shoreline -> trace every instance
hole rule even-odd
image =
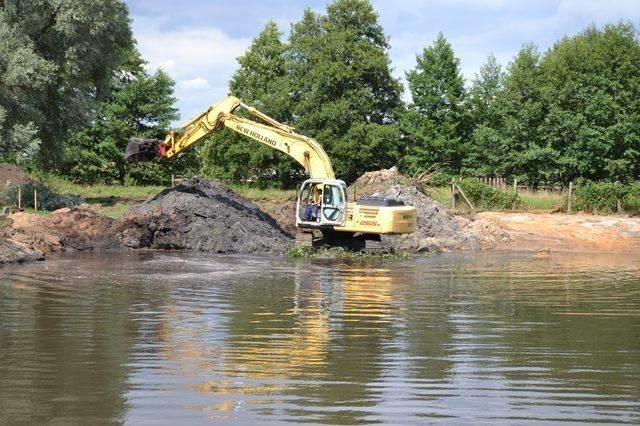
[[[545,257],[552,253],[617,254],[629,254],[640,253],[640,217],[603,216],[580,213],[575,214],[530,212],[479,212],[470,217],[469,228],[480,234],[492,235],[498,232],[503,237],[494,239],[494,244],[480,247],[463,247],[442,250],[446,252],[512,252],[529,253],[536,257]],[[106,248],[110,250],[132,250],[124,246],[104,243],[111,229],[105,226],[104,217],[86,207],[51,213],[51,223],[61,223],[60,217],[71,215],[77,218],[80,211],[83,218],[94,218],[101,226],[99,231],[86,222],[71,229],[73,235],[62,235],[42,224],[43,216],[25,213],[9,214],[10,224],[5,224],[0,239],[0,266],[45,260],[53,253],[68,252],[97,251]],[[398,251],[410,255],[422,256],[420,249]],[[237,255],[238,253],[215,253]],[[78,245],[78,238],[83,243]]]

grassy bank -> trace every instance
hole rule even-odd
[[[107,216],[116,218],[121,216],[130,206],[141,202],[167,188],[167,186],[156,186],[106,185],[102,184],[86,185],[77,184],[55,175],[47,174],[37,176],[37,179],[56,193],[78,195],[86,199],[87,204],[100,207],[100,212]],[[295,199],[297,190],[283,190],[275,188],[260,189],[246,185],[230,184],[230,188],[238,194],[252,201],[256,202],[267,200],[274,202],[287,202]]]
[[[554,211],[566,205],[566,196],[556,192],[520,190],[518,194],[521,203],[513,211]],[[451,188],[448,186],[440,187],[429,187],[426,191],[428,195],[440,203],[447,207],[451,207]],[[465,203],[458,202],[458,208],[462,211],[469,211]],[[478,208],[475,210],[484,210]]]
[[[129,207],[146,199],[165,189],[163,186],[141,186],[119,185],[106,185],[102,184],[88,185],[82,185],[71,182],[58,176],[49,174],[37,176],[38,180],[50,188],[55,192],[61,194],[69,194],[78,195],[84,198],[89,205],[100,207],[100,213],[110,217],[116,218],[121,216]]]
[[[87,203],[93,205],[100,205],[101,213],[111,217],[118,217],[132,205],[141,202],[167,188],[163,186],[100,185],[84,185],[76,184],[58,176],[52,175],[41,175],[36,178],[59,194],[69,194],[78,195],[86,199]],[[518,201],[512,208],[508,208],[477,203],[475,211],[496,210],[523,211],[537,211],[548,212],[566,209],[567,195],[557,192],[521,190],[518,193]],[[276,188],[269,188],[261,189],[247,185],[235,184],[229,184],[230,188],[238,194],[259,204],[266,201],[274,203],[288,203],[295,199],[297,193],[295,189],[284,190]],[[425,192],[435,200],[447,207],[451,207],[451,188],[448,186],[428,187]],[[606,207],[585,205],[578,199],[574,199],[574,210],[581,210],[596,214],[611,214],[614,210],[602,203]],[[461,199],[457,204],[457,209],[461,212],[472,212]],[[630,199],[637,204],[636,210],[640,210],[640,202],[634,198]]]

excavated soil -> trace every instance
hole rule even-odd
[[[115,234],[123,246],[134,248],[171,249],[186,249],[218,253],[257,254],[283,253],[292,243],[292,237],[270,216],[259,209],[256,205],[237,195],[220,183],[206,180],[202,178],[193,178],[173,188],[166,190],[144,203],[133,207],[119,220],[114,229]]]
[[[66,208],[57,210],[48,215],[39,215],[20,212],[9,216],[9,225],[4,227],[5,238],[9,239],[14,243],[26,249],[45,255],[60,251],[80,251],[116,247],[118,243],[111,231],[114,221],[113,219],[103,216],[87,207],[81,206],[70,209]]]
[[[9,182],[18,185],[33,183],[34,181],[30,176],[21,170],[15,164],[0,163],[0,185],[4,185]]]
[[[220,183],[194,178],[174,188],[168,189],[145,202],[133,207],[119,220],[110,219],[85,206],[58,210],[47,216],[23,213],[0,217],[0,264],[39,260],[53,252],[117,248],[186,249],[218,253],[256,254],[281,254],[294,242],[289,231],[294,231],[294,203],[265,203],[264,208],[283,221],[286,230],[271,216],[247,200],[237,195]],[[431,251],[496,249],[538,251],[544,254],[555,251],[579,251],[633,253],[640,245],[640,218],[555,214],[490,212],[479,213],[470,218],[461,216],[441,205],[416,188],[411,180],[401,175],[394,169],[366,173],[356,182],[358,195],[383,195],[401,199],[417,209],[417,231],[412,234],[382,237],[383,247],[400,251]]]
[[[493,248],[505,241],[509,241],[511,237],[493,223],[485,221],[478,221],[459,216],[423,193],[414,186],[409,178],[401,175],[395,167],[390,169],[364,173],[350,188],[350,193],[356,192],[358,196],[365,195],[376,195],[401,199],[408,205],[415,206],[417,215],[416,232],[402,235],[382,235],[382,243],[384,248],[400,251],[433,251],[466,249],[477,250]]]
[[[30,262],[44,259],[44,256],[40,253],[27,249],[9,240],[4,239],[0,239],[0,266],[6,264]]]

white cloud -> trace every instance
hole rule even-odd
[[[233,38],[218,28],[209,26],[199,26],[163,30],[163,25],[169,21],[165,18],[134,16],[134,32],[141,54],[148,62],[147,68],[152,71],[162,67],[177,83],[175,94],[178,100],[178,107],[182,118],[190,117],[217,100],[227,95],[229,79],[238,66],[236,58],[242,55],[250,44],[250,38]]]
[[[211,87],[207,79],[202,77],[197,77],[192,79],[187,80],[179,82],[179,86],[185,89],[207,89]]]

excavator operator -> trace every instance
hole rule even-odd
[[[318,215],[320,210],[320,206],[322,198],[322,184],[316,184],[311,190],[311,192],[305,212],[305,220],[310,221],[318,221]]]

